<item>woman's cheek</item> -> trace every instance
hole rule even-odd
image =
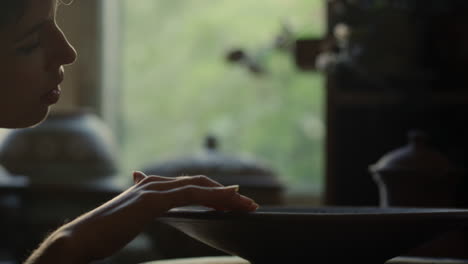
[[[36,71],[44,72],[46,68],[46,62],[45,57],[46,59],[46,54],[43,48],[42,47],[38,47],[35,51],[30,54],[25,56],[20,60],[19,61],[23,66],[28,68],[33,69]]]
[[[19,61],[19,65],[16,67],[17,71],[16,75],[24,81],[37,85],[42,85],[43,81],[46,76],[44,56],[40,52],[36,52]]]

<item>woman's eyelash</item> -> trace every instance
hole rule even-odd
[[[23,54],[29,54],[31,53],[41,45],[40,40],[29,45],[19,48],[18,49],[19,52]]]

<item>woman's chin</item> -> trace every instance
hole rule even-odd
[[[38,125],[46,119],[49,113],[49,108],[45,109],[42,109],[33,113],[23,115],[12,120],[0,120],[0,128],[16,129],[33,127]]]
[[[24,128],[29,127],[33,127],[38,125],[44,121],[45,120],[46,120],[49,114],[49,108],[46,109],[48,110],[41,113],[43,114],[38,113],[38,114],[35,118],[30,120],[31,121],[27,123],[29,124],[25,124]]]

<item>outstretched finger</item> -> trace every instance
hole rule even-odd
[[[197,181],[201,181],[210,186],[217,186],[222,187],[223,185],[209,177],[204,175],[196,175],[194,176],[181,176],[176,178],[179,179],[183,179],[187,180],[194,179]]]
[[[255,211],[259,206],[251,199],[238,193],[238,186],[218,187],[211,187],[211,188],[192,185],[188,185],[167,191],[166,190],[163,194],[170,203],[169,208],[193,205],[200,205],[210,207],[216,209],[220,209],[232,211],[244,211],[246,212]]]

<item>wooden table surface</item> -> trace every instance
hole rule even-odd
[[[251,263],[239,257],[229,256],[223,256],[221,257],[211,257],[189,258],[181,259],[163,260],[148,262],[141,264],[249,264]],[[443,258],[430,258],[408,257],[398,257],[393,259],[386,262],[386,264],[468,264],[468,260],[459,259]]]

